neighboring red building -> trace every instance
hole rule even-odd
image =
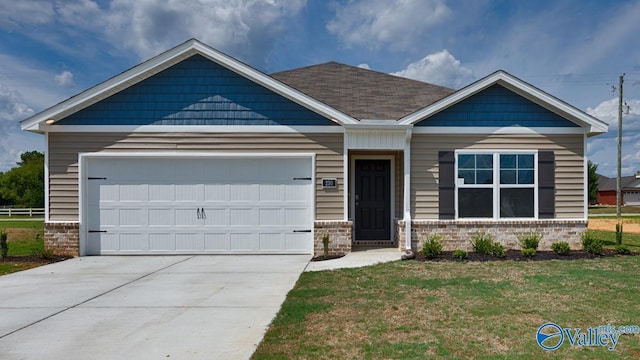
[[[621,201],[622,205],[640,205],[640,172],[635,175],[629,176],[621,177],[622,197]],[[616,178],[609,178],[602,175],[598,175],[598,184],[597,203],[603,205],[616,205]]]

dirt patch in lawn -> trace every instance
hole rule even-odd
[[[592,230],[609,231],[615,232],[618,220],[614,218],[610,219],[589,219],[588,225],[588,229]],[[640,219],[623,219],[623,232],[628,233],[640,234]]]

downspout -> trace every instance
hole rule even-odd
[[[411,145],[412,129],[408,128],[406,131],[404,153],[404,212],[405,232],[405,250],[411,250],[411,245],[412,241],[411,234],[411,217],[410,194],[410,184],[411,162]]]

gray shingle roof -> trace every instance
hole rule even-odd
[[[615,191],[617,188],[617,178],[609,178],[605,176],[598,174],[598,191]],[[630,176],[625,176],[621,177],[621,186],[622,190],[637,190],[640,185],[640,179],[635,178],[635,174]]]
[[[325,63],[271,74],[272,77],[356,119],[396,120],[427,106],[455,92],[453,89],[418,81],[408,79],[374,71],[333,62]]]

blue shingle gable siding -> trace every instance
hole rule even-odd
[[[416,126],[449,126],[472,127],[503,127],[512,126],[535,127],[577,127],[580,126],[499,85],[494,85],[416,124]]]
[[[290,125],[336,125],[335,123],[261,86],[199,55],[195,55],[147,79],[59,121],[58,125]]]

